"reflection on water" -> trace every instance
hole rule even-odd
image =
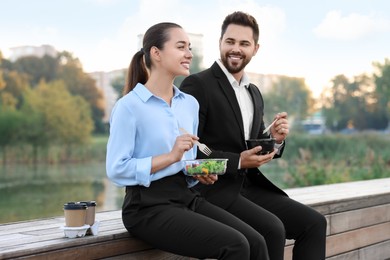
[[[116,210],[121,208],[124,193],[124,189],[117,187],[107,180],[104,163],[90,162],[92,163],[61,165],[38,165],[35,169],[33,166],[19,165],[9,165],[0,167],[0,223],[4,223],[63,215],[63,204],[69,201],[78,201],[95,200],[97,203],[96,211]]]

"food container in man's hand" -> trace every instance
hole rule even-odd
[[[185,174],[190,176],[199,175],[207,175],[212,174],[223,175],[226,171],[227,163],[228,159],[195,159],[193,160],[185,160],[185,168],[184,172]]]
[[[275,139],[273,138],[268,138],[264,139],[254,139],[246,140],[247,145],[248,149],[251,149],[257,146],[261,146],[262,148],[262,150],[256,154],[259,155],[264,155],[273,152],[275,144]]]

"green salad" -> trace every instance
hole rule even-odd
[[[187,164],[186,167],[186,171],[188,175],[199,175],[218,174],[223,174],[225,173],[226,165],[226,161],[228,160],[205,160],[203,161],[193,161]]]

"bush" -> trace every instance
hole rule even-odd
[[[265,167],[261,167],[266,175],[281,187],[286,188],[318,185],[360,180],[390,177],[390,143],[390,138],[377,133],[363,133],[351,135],[323,135],[319,136],[301,135],[290,135],[287,140],[285,150],[282,158],[275,160]]]

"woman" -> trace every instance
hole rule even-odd
[[[207,202],[195,191],[190,188],[199,181],[183,174],[183,159],[194,159],[197,151],[193,148],[193,141],[199,139],[194,135],[179,133],[179,126],[193,133],[197,133],[199,105],[193,97],[182,92],[173,85],[174,78],[179,75],[188,76],[192,55],[188,36],[179,25],[172,23],[160,23],[151,27],[144,35],[143,48],[135,54],[130,64],[124,95],[115,105],[110,120],[110,135],[107,147],[107,175],[117,185],[127,187],[122,210],[122,219],[127,230],[133,235],[159,249],[181,255],[200,258],[235,259],[269,259],[264,238],[249,226],[229,213]],[[211,185],[216,180],[216,176],[200,180]]]

